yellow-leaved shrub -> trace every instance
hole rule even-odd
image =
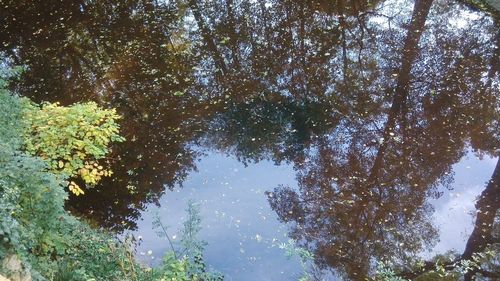
[[[113,142],[121,142],[125,139],[119,135],[119,125],[116,121],[120,118],[114,109],[102,109],[95,102],[79,103],[69,106],[61,106],[57,103],[44,103],[40,106],[26,101],[23,114],[23,118],[26,123],[24,136],[25,150],[29,153],[40,157],[47,162],[52,173],[67,175],[71,180],[80,177],[87,185],[95,185],[105,176],[111,176],[112,171],[102,165],[99,161],[105,158],[109,152],[109,145]],[[69,190],[76,195],[84,194],[82,188],[72,180],[68,185]]]

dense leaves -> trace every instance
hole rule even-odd
[[[119,118],[114,109],[101,109],[94,103],[77,104],[67,107],[60,106],[56,104],[44,104],[40,107],[26,102],[23,118],[26,124],[26,128],[24,136],[24,149],[29,153],[40,157],[47,162],[51,172],[64,175],[70,178],[81,177],[86,184],[93,185],[97,184],[103,176],[112,176],[112,171],[102,166],[98,161],[106,156],[109,152],[108,148],[112,142],[121,142],[125,139],[118,134],[119,125],[115,122]],[[69,185],[70,191],[77,195],[85,192],[72,180]]]

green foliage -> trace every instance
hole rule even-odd
[[[432,260],[434,266],[432,270],[423,271],[424,261],[418,261],[412,268],[418,272],[422,272],[421,274],[412,280],[419,281],[431,281],[435,280],[446,281],[452,281],[461,280],[466,273],[481,269],[487,264],[498,256],[498,252],[492,247],[490,246],[483,252],[473,254],[471,259],[461,259],[457,254],[452,251],[437,255]],[[394,266],[389,263],[379,263],[376,270],[375,280],[380,281],[406,281],[406,279],[399,277],[394,269]]]
[[[19,98],[10,95],[7,89],[9,79],[11,79],[11,76],[15,75],[16,71],[11,71],[1,68],[0,69],[0,119],[2,123],[0,123],[0,138],[2,141],[0,145],[14,149],[19,147],[22,143],[22,141],[19,137],[22,133],[22,127],[18,125],[22,117],[21,114],[21,104],[18,102]]]
[[[458,280],[468,272],[469,272],[481,269],[483,264],[487,263],[496,257],[498,253],[488,246],[484,252],[474,253],[471,259],[460,259],[457,255],[452,252],[449,252],[443,255],[439,255],[434,258],[435,262],[435,269],[424,274],[415,279],[416,281],[439,280],[447,281]],[[459,260],[450,264],[449,261],[453,261],[458,259]]]
[[[60,218],[59,222],[56,227],[50,229],[52,233],[57,233],[59,239],[52,240],[50,246],[50,252],[42,253],[32,253],[30,257],[30,261],[34,268],[43,273],[44,277],[50,280],[131,280],[136,266],[133,260],[130,259],[130,251],[126,244],[119,241],[110,234],[92,229],[87,225],[70,216],[67,215]]]
[[[395,271],[391,268],[390,264],[379,262],[376,269],[375,276],[374,280],[379,281],[407,281],[407,280],[398,276],[397,275]]]
[[[0,149],[0,203],[0,256],[4,257],[8,254],[16,254],[24,261],[28,260],[31,255],[45,255],[50,253],[53,247],[57,247],[58,235],[52,231],[59,223],[59,218],[65,214],[63,207],[66,194],[61,186],[62,178],[48,172],[46,163],[40,159],[26,154],[18,149],[23,145],[20,137],[22,130],[20,119],[22,105],[19,98],[10,95],[3,89],[0,95]]]
[[[20,244],[22,240],[22,246],[30,249],[34,252],[46,252],[46,247],[53,238],[50,229],[52,229],[61,215],[64,214],[63,206],[66,195],[60,184],[62,182],[54,175],[47,173],[45,163],[41,160],[24,155],[11,151],[2,149],[0,153],[0,162],[3,167],[0,172],[0,189],[2,205],[3,207],[7,206],[5,210],[5,214],[10,216],[1,216],[5,219],[10,219],[17,222],[20,226]],[[24,230],[22,226],[27,226]]]
[[[192,280],[223,280],[223,277],[219,272],[207,271],[206,265],[203,260],[203,253],[207,243],[204,241],[199,239],[198,235],[201,230],[201,219],[199,206],[192,201],[190,201],[186,210],[188,217],[184,223],[180,242],[186,260],[187,258],[187,276]]]
[[[105,168],[96,161],[105,157],[109,152],[108,148],[111,142],[120,142],[125,139],[118,134],[119,126],[116,122],[119,117],[114,109],[102,109],[95,103],[76,104],[66,107],[57,104],[45,103],[40,107],[32,103],[25,103],[24,112],[24,119],[26,123],[25,138],[25,150],[32,155],[38,156],[47,161],[49,167],[52,172],[72,178],[80,176],[86,184],[94,185],[104,176],[111,176],[112,172]],[[83,190],[74,182],[70,182],[69,188],[75,195],[84,194]]]
[[[156,269],[158,270],[160,276],[156,280],[163,281],[185,281],[189,280],[187,273],[187,263],[188,265],[187,259],[178,260],[172,251],[164,256],[163,262],[160,268]]]
[[[171,246],[172,251],[165,257],[163,269],[164,272],[177,272],[184,275],[186,279],[168,279],[169,274],[161,276],[167,280],[203,280],[210,281],[223,280],[223,275],[215,271],[208,270],[203,258],[203,253],[207,243],[199,239],[198,235],[201,230],[201,219],[199,206],[192,201],[190,201],[186,210],[187,214],[187,218],[183,225],[181,233],[180,245],[178,245],[179,250],[176,250],[175,246],[169,238],[167,231],[167,227],[165,227],[158,216],[154,219],[153,224],[159,236],[167,239]],[[177,264],[170,262],[179,258],[181,262]],[[178,271],[173,271],[175,269]]]

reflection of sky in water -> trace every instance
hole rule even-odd
[[[476,210],[475,205],[475,200],[480,193],[485,189],[487,182],[492,176],[497,160],[486,156],[482,161],[470,153],[459,162],[453,166],[454,176],[453,190],[444,193],[442,197],[436,200],[431,201],[435,208],[435,212],[434,216],[437,228],[439,226],[441,241],[435,246],[435,252],[439,253],[443,253],[450,249],[454,249],[462,254],[467,240],[473,228],[474,219],[472,215]]]
[[[178,188],[173,192],[169,192],[162,198],[160,212],[163,222],[170,227],[170,236],[178,235],[178,230],[184,221],[187,202],[191,199],[201,203],[202,225],[201,237],[209,243],[206,252],[207,263],[226,274],[226,280],[289,280],[292,275],[300,273],[300,267],[297,261],[287,259],[283,250],[279,249],[276,245],[287,240],[285,226],[278,222],[276,214],[271,210],[264,192],[282,184],[295,185],[295,174],[291,166],[275,166],[272,162],[264,161],[246,167],[234,158],[218,154],[210,154],[198,164],[199,173],[192,173],[184,183],[182,188]],[[159,209],[152,205],[143,216],[143,220],[138,223],[137,235],[141,235],[146,238],[138,250],[144,252],[152,248],[153,255],[161,256],[162,252],[169,249],[167,242],[157,237],[151,230],[151,215]]]
[[[190,175],[182,188],[177,188],[162,198],[160,210],[155,206],[151,206],[144,212],[135,234],[145,237],[137,252],[145,254],[148,250],[153,250],[153,257],[159,257],[169,248],[168,243],[155,235],[152,229],[152,215],[159,210],[165,225],[169,226],[169,236],[179,238],[178,232],[185,218],[185,210],[188,201],[192,199],[201,204],[202,220],[201,238],[210,243],[206,249],[206,259],[207,263],[225,274],[227,280],[292,280],[300,274],[300,266],[297,259],[288,260],[283,250],[278,248],[278,244],[286,241],[286,227],[277,221],[277,215],[270,209],[265,192],[281,184],[296,186],[295,175],[292,167],[288,165],[277,166],[267,160],[254,164],[250,164],[246,167],[234,158],[220,154],[212,153],[203,158],[198,165],[199,171]],[[471,212],[475,210],[474,201],[484,188],[494,169],[496,160],[488,158],[481,160],[470,154],[452,167],[455,173],[454,190],[445,192],[442,197],[431,202],[435,208],[435,223],[440,229],[441,240],[432,253],[424,253],[426,257],[452,249],[462,252],[473,225]],[[140,258],[154,264],[146,254]]]

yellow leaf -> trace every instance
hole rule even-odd
[[[64,166],[64,162],[63,161],[59,161],[58,164],[59,168],[63,168]]]
[[[74,194],[77,196],[81,194],[85,194],[83,190],[75,183],[72,181],[69,186],[69,190]]]

